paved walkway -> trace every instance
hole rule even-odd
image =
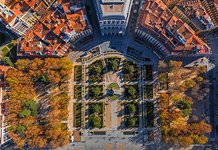
[[[117,116],[117,101],[112,101],[111,104],[111,109],[112,123],[111,121],[112,125],[112,130],[117,130],[117,120],[116,122]]]

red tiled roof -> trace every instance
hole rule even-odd
[[[205,47],[208,51],[209,48],[195,33],[187,24],[183,22],[175,16],[173,14],[161,0],[155,0],[157,1],[150,0],[146,0],[148,1],[144,1],[140,15],[138,24],[138,28],[146,30],[146,33],[150,34],[155,38],[159,40],[162,44],[166,43],[166,40],[165,42],[166,38],[169,41],[168,46],[170,41],[171,48],[172,51],[177,50],[193,50],[193,48],[196,48],[196,45],[201,45]],[[178,43],[176,44],[174,43],[175,39]],[[152,32],[148,32],[148,30],[152,30]],[[165,40],[163,42],[162,39],[165,39]],[[161,35],[162,37],[159,36]]]

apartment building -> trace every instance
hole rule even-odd
[[[6,95],[7,89],[7,85],[5,80],[7,73],[10,68],[11,67],[5,66],[0,66],[0,107],[1,105],[0,110],[0,148],[9,141],[10,141],[10,139],[8,135],[7,134],[7,127],[8,127],[6,122],[5,121],[5,102],[7,99],[7,93]]]
[[[18,41],[18,47],[17,51],[19,56],[64,56],[73,45],[84,40],[86,40],[92,36],[92,28],[87,18],[85,9],[84,5],[81,0],[76,4],[75,1],[65,0],[66,1],[61,0],[57,0],[47,11],[45,15],[30,29],[26,32],[28,33],[21,37]]]
[[[124,35],[128,24],[130,13],[133,1],[134,0],[96,0],[95,2],[95,6],[99,22],[101,33],[103,36],[106,35]]]
[[[183,21],[187,23],[195,32],[202,31],[210,29],[214,27],[214,25],[209,15],[206,11],[206,10],[201,3],[201,1],[199,0],[191,0],[189,1],[181,2],[176,5],[172,10],[173,13],[179,18]]]
[[[29,29],[46,13],[46,11],[48,8],[44,2],[39,0],[25,0],[21,1],[8,1],[0,2],[0,16],[4,21],[7,25],[8,28],[12,30],[19,35],[23,35]]]
[[[218,24],[218,0],[201,0],[202,4],[205,8],[207,12],[210,16],[215,26],[217,26]]]
[[[172,8],[177,4],[180,2],[185,1],[189,1],[187,0],[162,0],[164,4],[170,8]]]
[[[210,53],[211,49],[202,41],[188,25],[174,15],[162,1],[158,0],[155,1],[151,0],[147,0],[143,2],[140,12],[140,14],[135,32],[135,38],[140,41],[146,43],[150,44],[157,52],[163,55],[168,56],[174,54],[178,55],[183,54],[181,55],[188,54],[197,54]]]

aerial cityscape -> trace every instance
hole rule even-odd
[[[218,0],[213,0],[0,0],[0,150],[48,150],[52,149],[61,150],[166,150],[170,149],[177,150],[218,150],[218,29]]]

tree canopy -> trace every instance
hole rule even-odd
[[[62,121],[68,118],[68,108],[69,100],[67,83],[70,78],[70,74],[72,73],[72,66],[71,62],[67,59],[63,58],[58,59],[54,58],[47,58],[43,60],[37,58],[33,60],[23,59],[18,60],[14,68],[9,71],[6,80],[10,87],[10,92],[8,92],[9,98],[6,105],[7,114],[6,119],[7,122],[10,126],[8,130],[10,136],[14,142],[19,148],[23,148],[27,143],[30,148],[45,148],[49,142],[53,149],[60,146],[63,146],[70,142],[70,135],[69,131],[61,130],[61,121]],[[44,95],[47,90],[51,92],[47,92],[46,103],[42,102],[46,100],[40,95]],[[57,92],[53,92],[54,88],[58,88]]]

